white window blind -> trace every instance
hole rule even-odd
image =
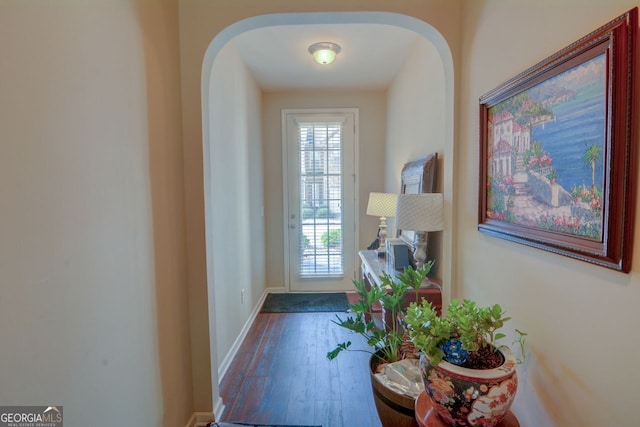
[[[335,275],[344,275],[343,233],[342,148],[342,122],[318,122],[298,123],[298,141],[300,157],[300,207],[299,218],[301,218],[300,249],[300,274],[304,277]]]

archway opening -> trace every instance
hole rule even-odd
[[[201,81],[202,106],[205,210],[208,303],[209,307],[209,328],[212,393],[215,414],[223,407],[219,397],[219,378],[224,372],[225,357],[220,355],[219,340],[224,332],[220,318],[216,319],[216,300],[227,298],[222,286],[224,274],[220,274],[221,265],[216,265],[215,259],[222,247],[219,243],[226,240],[219,234],[223,231],[235,233],[241,245],[250,245],[249,236],[242,232],[243,215],[235,215],[237,223],[233,224],[221,220],[216,212],[216,201],[229,181],[222,179],[219,173],[229,149],[227,142],[220,132],[223,127],[228,127],[229,123],[220,120],[214,108],[212,89],[216,83],[215,66],[224,47],[237,36],[245,32],[263,28],[287,25],[360,24],[382,24],[396,26],[410,30],[429,41],[435,47],[444,72],[444,122],[443,126],[444,150],[442,164],[442,191],[445,195],[446,217],[452,218],[452,194],[454,186],[453,161],[454,157],[453,131],[454,117],[454,104],[453,100],[454,86],[453,62],[450,50],[443,36],[431,24],[403,14],[374,12],[317,12],[262,15],[240,21],[228,27],[217,35],[209,46],[204,58]],[[452,232],[444,231],[442,245],[441,274],[445,301],[449,299],[452,268]],[[248,179],[239,176],[233,183],[238,185],[235,193],[241,193],[244,186],[249,186]],[[235,157],[238,162],[242,162],[247,152],[241,148]],[[223,353],[233,353],[225,343]],[[230,321],[225,314],[217,314],[224,316],[225,322]],[[245,271],[250,280],[253,274]]]

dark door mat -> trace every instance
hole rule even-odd
[[[346,293],[343,292],[339,293],[294,293],[268,294],[266,299],[262,307],[261,312],[266,313],[293,313],[316,312],[346,312],[349,308],[349,304],[347,298]]]
[[[235,426],[258,427],[323,427],[320,425],[313,425],[315,426],[307,425],[298,425],[264,424],[247,423],[233,422],[214,422],[207,425],[209,427],[230,427]]]

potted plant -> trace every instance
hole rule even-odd
[[[360,298],[356,303],[350,304],[350,314],[346,317],[336,316],[334,323],[361,336],[371,348],[370,369],[373,395],[379,417],[383,426],[393,427],[418,426],[415,417],[415,399],[395,392],[383,385],[375,375],[382,363],[392,363],[404,358],[407,354],[402,350],[407,347],[408,339],[403,339],[407,331],[396,321],[392,321],[385,325],[382,319],[377,319],[374,310],[378,303],[389,314],[388,319],[397,319],[402,309],[408,305],[407,299],[411,299],[410,292],[415,290],[416,298],[414,302],[418,301],[418,290],[429,272],[434,262],[427,262],[422,268],[415,270],[408,266],[402,273],[397,275],[397,281],[385,273],[381,276],[383,285],[367,288],[363,280],[353,280],[356,290]],[[327,353],[327,357],[332,361],[342,352],[350,349],[351,341],[338,344],[335,349]]]
[[[498,304],[480,308],[474,301],[468,300],[461,302],[455,299],[449,304],[447,317],[439,317],[428,301],[411,304],[404,319],[409,329],[409,334],[416,349],[420,351],[420,366],[426,392],[439,418],[450,426],[458,425],[492,427],[498,424],[508,412],[516,392],[517,386],[516,364],[521,363],[507,346],[496,344],[505,334],[498,332],[509,319]],[[516,329],[517,337],[524,358],[524,343],[526,334]]]

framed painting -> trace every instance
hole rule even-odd
[[[406,163],[401,172],[401,185],[400,194],[408,194],[434,193],[436,185],[437,152],[433,152],[424,157]],[[410,230],[397,230],[397,236],[410,248],[410,252],[413,253],[415,246],[415,232]]]
[[[626,273],[630,271],[636,186],[636,136],[635,95],[637,7],[480,97],[480,127],[479,232],[596,264]]]

